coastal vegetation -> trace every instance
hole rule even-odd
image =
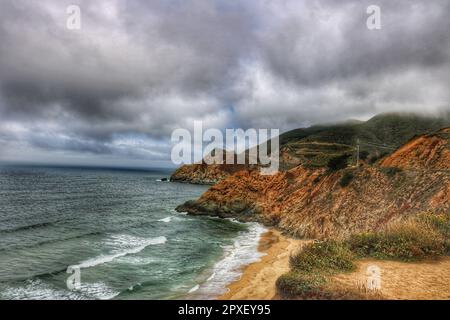
[[[333,157],[328,161],[327,165],[329,172],[333,172],[346,168],[348,165],[348,159],[350,158],[350,154],[341,154],[343,155]]]
[[[385,167],[387,168],[382,168],[381,171],[387,175],[387,176],[392,178],[393,177],[397,174],[401,172],[402,172],[402,170],[401,168],[393,167]]]
[[[435,259],[450,254],[450,212],[444,214],[424,213],[408,219],[391,224],[379,232],[374,232],[355,234],[344,240],[339,241],[333,240],[327,240],[308,244],[297,253],[290,257],[291,270],[279,278],[276,283],[279,294],[282,298],[315,299],[349,299],[382,298],[378,292],[370,292],[363,288],[353,290],[344,290],[335,286],[329,278],[338,273],[355,271],[357,259],[370,258],[395,260],[407,262],[414,262],[426,259]]]
[[[346,171],[342,177],[340,181],[340,186],[344,188],[346,187],[350,184],[354,177],[354,174],[350,171]]]

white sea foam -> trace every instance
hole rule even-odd
[[[115,291],[104,283],[103,282],[89,283],[84,283],[82,282],[79,289],[75,290],[75,291],[80,293],[87,297],[92,298],[103,300],[108,300],[112,299],[121,293],[116,291]]]
[[[71,267],[88,268],[107,263],[124,256],[132,254],[136,254],[140,252],[150,245],[156,245],[165,243],[168,240],[164,236],[153,238],[148,239],[126,235],[117,235],[105,243],[116,246],[119,249],[115,249],[111,254],[103,255],[98,256],[84,261]]]
[[[134,287],[138,287],[142,286],[142,284],[138,282],[136,285],[133,285],[128,288],[128,291],[132,291],[136,288]]]
[[[174,215],[186,215],[189,213],[185,212],[179,212],[175,209],[171,209],[170,212]]]
[[[248,227],[248,231],[241,232],[235,240],[233,244],[224,246],[224,257],[214,265],[211,276],[203,283],[199,285],[199,287],[194,293],[190,291],[192,298],[207,299],[213,299],[227,292],[227,286],[231,283],[239,279],[242,275],[243,267],[252,263],[259,261],[264,254],[258,251],[259,242],[262,234],[268,230],[258,223],[247,223]]]
[[[158,220],[158,221],[167,223],[171,222],[172,218],[170,217],[166,217],[166,218]]]
[[[104,300],[111,299],[117,296],[120,292],[115,291],[102,282],[92,283],[81,283],[80,287],[76,290],[72,291],[55,288],[49,284],[47,284],[37,278],[33,280],[27,280],[23,286],[17,287],[11,287],[2,292],[2,298],[18,300],[86,300],[99,299]]]
[[[111,299],[117,296],[120,292],[116,291],[103,282],[98,282],[90,283],[81,281],[80,287],[72,291],[65,289],[55,287],[38,279],[28,280],[21,286],[17,287],[9,287],[0,293],[0,298],[10,299],[51,300],[64,300],[68,299],[72,300],[85,299]],[[74,268],[88,268],[110,262],[118,258],[124,257],[131,258],[133,254],[137,254],[149,246],[166,243],[167,239],[163,236],[154,238],[145,238],[122,234],[117,235],[113,235],[106,240],[103,245],[112,249],[109,254],[102,255],[83,261],[77,265],[71,266]]]
[[[216,275],[216,274],[214,271],[209,278],[208,277],[207,281],[211,281]]]
[[[130,255],[130,256],[121,257],[121,258],[117,260],[125,264],[141,266],[148,265],[159,262],[162,260],[155,258],[151,257],[133,256]]]
[[[1,299],[24,300],[84,300],[89,298],[83,296],[78,293],[54,288],[44,283],[40,280],[36,279],[37,280],[27,280],[23,286],[15,287],[9,287],[4,290],[1,294]]]
[[[196,285],[192,288],[190,289],[188,293],[192,293],[197,291],[200,287],[198,284]]]

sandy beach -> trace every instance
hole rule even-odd
[[[229,291],[218,299],[223,300],[265,300],[276,299],[276,290],[275,283],[279,276],[289,271],[289,256],[294,252],[300,248],[302,244],[308,241],[294,239],[283,236],[279,231],[272,229],[264,234],[260,240],[259,251],[265,254],[260,261],[246,266],[240,279],[228,286]]]

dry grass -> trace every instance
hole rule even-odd
[[[448,214],[447,217],[440,217],[432,215],[423,215],[404,221],[395,223],[389,226],[383,231],[376,233],[368,233],[353,235],[347,242],[351,251],[361,257],[371,257],[381,259],[390,259],[406,261],[414,261],[438,257],[447,254],[448,233],[449,223]]]

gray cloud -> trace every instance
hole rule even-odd
[[[366,9],[373,1],[334,1],[328,0],[306,1],[239,1],[211,0],[131,1],[46,0],[37,2],[5,0],[0,3],[0,137],[3,144],[0,158],[15,158],[14,146],[21,145],[17,158],[44,152],[51,158],[54,152],[87,157],[101,155],[123,159],[168,160],[170,132],[177,127],[191,128],[193,120],[203,120],[206,127],[275,127],[285,130],[318,122],[326,122],[351,118],[366,118],[377,113],[389,111],[417,111],[434,113],[448,109],[450,77],[449,0],[425,1],[377,1],[382,11],[382,30],[372,31],[366,28]],[[74,32],[66,28],[66,6],[74,3],[80,5],[82,12],[82,29]]]

